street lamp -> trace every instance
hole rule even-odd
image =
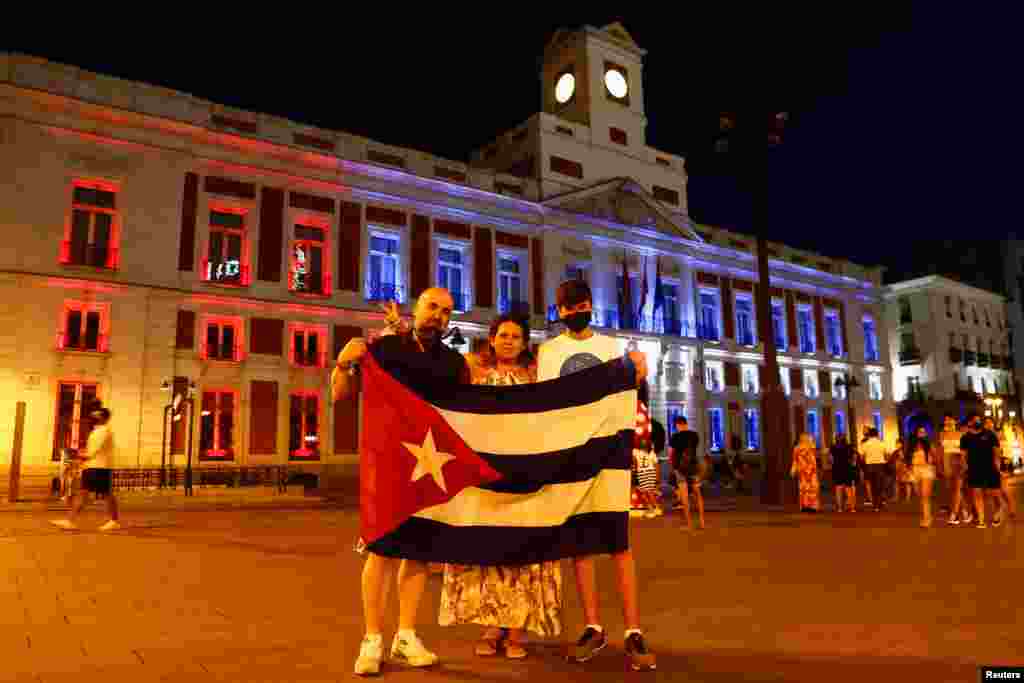
[[[848,372],[844,372],[843,375],[837,378],[834,383],[836,387],[845,389],[845,393],[848,407],[851,443],[855,451],[857,444],[857,424],[854,409],[855,405],[853,395],[853,390],[861,385],[857,378]]]

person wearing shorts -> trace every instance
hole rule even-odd
[[[110,424],[111,412],[106,408],[97,406],[90,415],[94,421],[94,427],[88,436],[79,491],[75,498],[68,518],[50,521],[54,525],[67,530],[74,530],[78,528],[75,521],[86,503],[90,493],[104,497],[110,519],[100,527],[100,531],[109,532],[121,528],[116,497],[112,494],[112,478],[114,442]]]
[[[954,526],[961,524],[961,515],[967,518],[969,506],[963,505],[963,464],[960,452],[960,440],[963,434],[958,428],[952,415],[946,414],[944,418],[944,424],[940,439],[942,450],[942,458],[938,465],[949,500],[949,516],[946,523]]]
[[[998,437],[992,432],[983,428],[981,419],[976,413],[969,418],[969,431],[961,438],[960,449],[966,458],[967,466],[967,484],[971,491],[977,518],[976,528],[987,528],[984,499],[986,495],[994,501],[993,527],[1002,524],[1001,497],[1000,489],[1001,484],[998,466],[999,450]]]
[[[676,431],[670,440],[670,461],[678,482],[677,493],[686,517],[686,525],[688,530],[692,528],[692,523],[688,493],[692,492],[698,508],[699,529],[705,529],[704,506],[701,488],[701,483],[703,478],[697,453],[699,442],[699,436],[688,428],[687,419],[678,415],[675,420]]]

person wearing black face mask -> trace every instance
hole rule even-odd
[[[562,283],[555,292],[559,315],[567,329],[563,334],[544,343],[538,353],[538,381],[550,380],[610,361],[623,355],[615,338],[597,334],[589,327],[592,309],[592,296],[589,286],[583,281],[571,280]],[[628,549],[612,555],[622,592],[623,612],[625,627],[625,650],[633,670],[649,671],[655,669],[655,656],[648,648],[639,624],[638,590],[632,549]],[[608,640],[600,621],[594,559],[590,556],[574,558],[577,588],[584,611],[585,625],[583,633],[571,651],[570,658],[580,663],[590,660],[607,645]],[[627,354],[636,367],[638,386],[646,380],[647,369],[644,354],[634,351]],[[630,493],[625,490],[626,501]]]
[[[975,414],[969,418],[969,431],[961,438],[960,449],[965,456],[967,464],[967,483],[972,495],[977,517],[977,528],[986,528],[984,496],[986,492],[993,501],[994,509],[993,526],[997,526],[1002,522],[1000,488],[1000,479],[998,467],[999,449],[998,439],[993,432],[982,429],[982,422],[979,416]]]

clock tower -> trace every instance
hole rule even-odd
[[[543,111],[566,121],[585,126],[591,130],[591,139],[594,144],[611,145],[637,149],[644,149],[646,120],[643,103],[642,76],[642,61],[646,51],[639,47],[621,24],[617,22],[599,29],[591,26],[576,30],[557,31],[544,49],[541,74]]]

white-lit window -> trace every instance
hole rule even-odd
[[[746,295],[738,295],[735,300],[736,336],[736,340],[738,344],[746,346],[754,346],[756,342],[755,325],[755,318],[753,310],[753,303],[752,298]]]
[[[439,241],[437,251],[437,286],[447,289],[452,296],[455,311],[464,312],[469,310],[471,306],[465,249],[462,245]]]
[[[789,368],[780,366],[780,383],[786,396],[791,395],[791,381]]]
[[[759,412],[757,409],[749,408],[744,411],[744,422],[746,442],[746,450],[751,451],[757,451],[760,449]]]
[[[876,373],[868,373],[869,396],[870,400],[878,401],[883,399],[882,384],[882,379],[880,374]]]
[[[830,377],[832,385],[832,397],[839,400],[846,400],[846,388],[845,383],[837,383],[837,381],[842,380],[844,377],[843,373],[837,372],[833,372]]]
[[[330,290],[330,275],[327,257],[328,253],[327,240],[328,229],[324,226],[297,224],[294,227],[294,240],[292,244],[289,274],[289,286],[293,292],[311,294],[327,294]]]
[[[819,392],[817,372],[814,370],[808,370],[804,369],[803,374],[804,393],[809,398],[816,398],[819,396]]]
[[[810,305],[800,304],[797,308],[797,322],[800,351],[803,353],[815,353],[816,349],[815,334],[815,329],[812,309]]]
[[[520,255],[498,252],[498,304],[500,313],[507,313],[512,312],[523,313],[527,305],[523,290],[522,281],[523,270]]]
[[[245,285],[249,283],[249,275],[246,234],[246,217],[244,212],[214,209],[209,212],[209,240],[207,257],[204,262],[204,276],[207,281],[224,284]]]
[[[745,364],[741,366],[742,389],[744,393],[751,394],[759,394],[759,385],[758,366],[751,364]]]
[[[369,254],[369,264],[366,283],[366,295],[368,301],[395,301],[399,303],[405,303],[405,293],[402,286],[400,239],[398,234],[386,232],[372,231],[370,235]]]
[[[705,364],[705,379],[706,389],[711,392],[721,392],[723,389],[723,364],[718,361],[707,361]]]

